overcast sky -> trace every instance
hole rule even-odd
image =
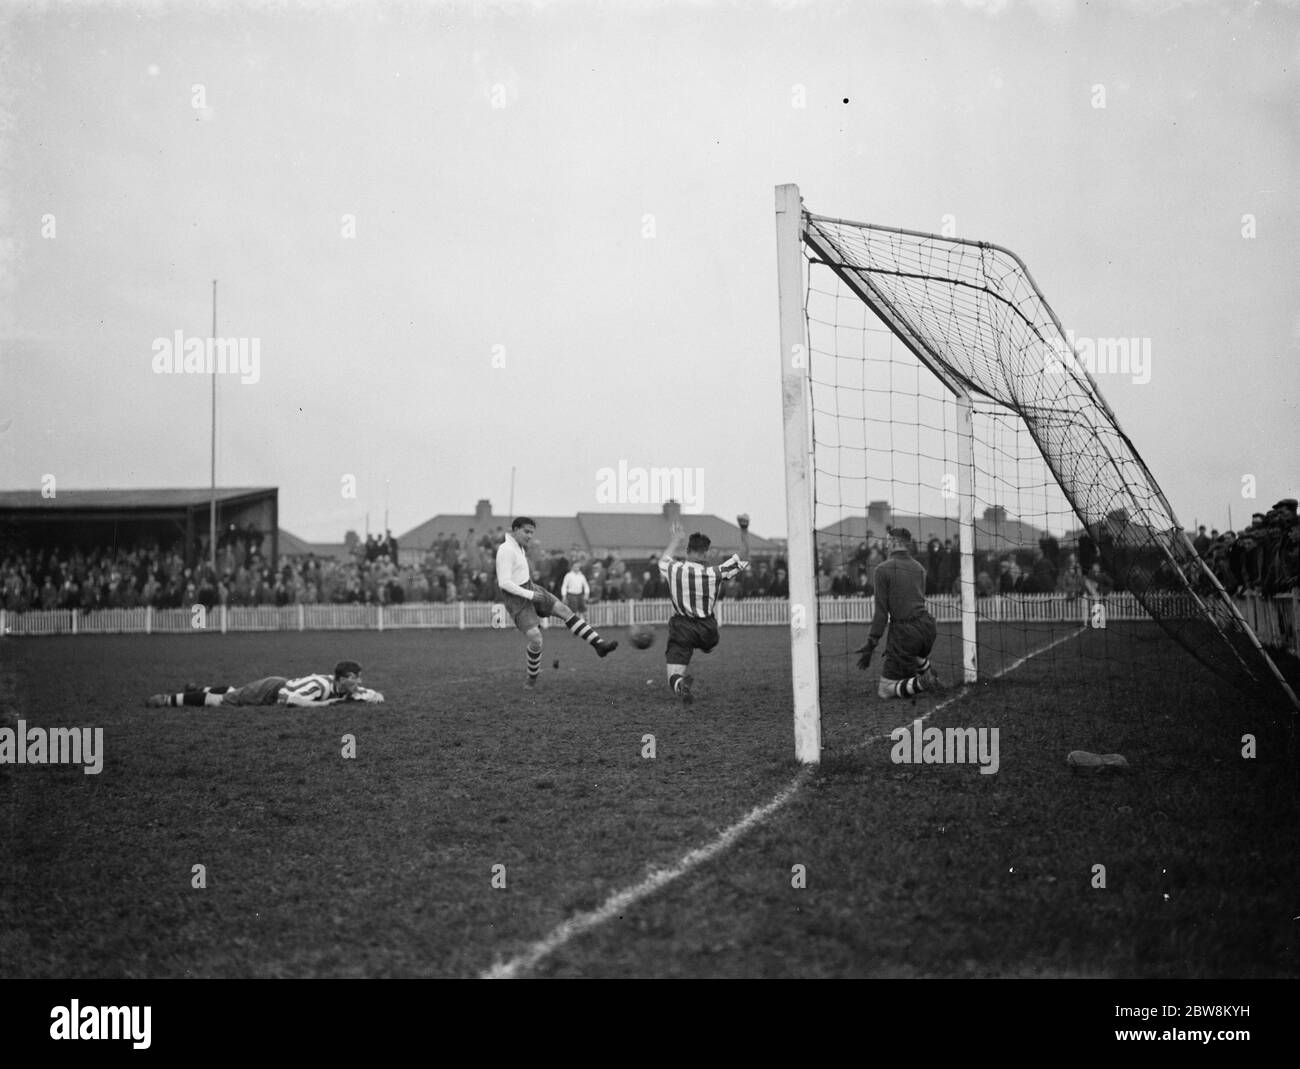
[[[803,3],[235,4],[5,5],[0,34],[0,489],[38,489],[48,473],[61,489],[208,485],[209,378],[156,372],[157,340],[210,333],[212,279],[219,280],[218,334],[258,341],[257,382],[221,381],[218,483],[279,486],[281,525],[310,540],[340,540],[346,528],[381,527],[386,500],[395,534],[438,512],[468,512],[485,496],[504,514],[516,466],[515,511],[557,515],[610,507],[599,498],[602,467],[701,468],[700,508],[726,517],[748,510],[759,535],[785,534],[773,206],[776,184],[796,181],[811,211],[933,232],[951,215],[960,236],[997,242],[1021,254],[1065,325],[1080,336],[1151,338],[1151,381],[1103,375],[1098,383],[1184,523],[1237,521],[1300,489],[1300,85],[1300,7],[1294,3],[816,2]],[[1255,476],[1258,499],[1242,499],[1242,476]]]

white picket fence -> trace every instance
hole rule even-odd
[[[1300,592],[1272,597],[1249,597],[1237,600],[1237,604],[1244,618],[1265,647],[1286,649],[1300,658],[1300,637],[1297,626],[1300,621]]]
[[[11,612],[0,610],[0,636],[27,636],[98,634],[179,634],[275,631],[443,629],[474,629],[512,626],[503,605],[485,602],[387,605],[300,605],[281,607],[218,607],[207,613],[202,608],[157,610],[153,608]],[[1089,598],[1051,594],[997,595],[977,600],[980,621],[1066,623],[1087,621],[1092,607]],[[1296,626],[1300,613],[1300,593],[1270,598],[1250,596],[1236,600],[1239,609],[1265,646],[1288,649],[1300,657]],[[585,616],[597,629],[666,623],[672,612],[669,600],[598,602],[589,606]],[[791,607],[786,599],[720,600],[715,613],[721,626],[788,626]],[[819,598],[820,619],[824,623],[869,623],[875,611],[874,598]],[[1131,593],[1110,594],[1105,600],[1107,621],[1147,620],[1151,617]],[[960,622],[960,599],[955,595],[938,595],[926,600],[938,622]],[[1160,595],[1166,613],[1190,618],[1195,615],[1195,600],[1185,595]]]

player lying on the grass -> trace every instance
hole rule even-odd
[[[686,531],[678,521],[671,526],[672,537],[659,562],[659,571],[667,583],[674,614],[669,621],[666,654],[667,681],[670,689],[686,704],[692,704],[693,676],[687,672],[695,649],[710,654],[720,640],[714,609],[723,581],[730,579],[749,567],[749,516],[743,515],[738,518],[743,557],[735,553],[720,565],[711,566],[706,563],[712,541],[702,533],[693,533],[687,543],[685,561],[673,560]]]
[[[226,685],[200,686],[189,684],[180,692],[153,695],[145,701],[148,707],[203,706],[267,706],[284,705],[306,707],[319,707],[347,702],[381,703],[385,697],[379,692],[363,686],[361,665],[354,661],[341,661],[336,665],[333,677],[323,674],[310,675],[294,679],[276,676],[266,677],[238,687]]]
[[[882,698],[911,697],[923,691],[942,689],[942,684],[929,659],[937,634],[936,623],[926,608],[924,596],[926,573],[924,566],[910,556],[911,533],[902,527],[890,530],[890,556],[875,568],[873,580],[875,595],[875,612],[867,642],[854,652],[860,654],[858,668],[866,669],[888,624],[889,635],[877,693]]]
[[[605,641],[585,620],[552,594],[532,581],[532,575],[526,552],[536,533],[536,522],[528,517],[518,517],[513,520],[511,531],[497,549],[496,564],[497,584],[503,601],[515,625],[526,637],[526,688],[535,688],[540,673],[543,645],[540,619],[552,615],[558,617],[575,636],[588,642],[602,658],[617,649],[618,641]]]

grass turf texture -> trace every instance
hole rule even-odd
[[[684,709],[667,694],[661,652],[624,649],[604,660],[561,630],[548,631],[540,689],[524,693],[522,641],[502,632],[305,633],[5,640],[0,671],[0,712],[34,726],[103,726],[105,767],[98,777],[60,766],[0,766],[0,824],[8,838],[0,868],[0,975],[11,977],[473,976],[706,842],[794,778],[787,631],[731,627],[714,655],[696,658],[697,704]],[[975,766],[893,765],[888,739],[859,744],[932,709],[942,698],[883,703],[873,696],[880,663],[860,674],[843,652],[860,642],[862,627],[824,629],[825,761],[791,803],[729,851],[552,954],[532,971],[537,976],[1293,976],[1300,974],[1294,906],[1300,845],[1294,751],[1289,727],[1213,681],[1152,627],[1130,625],[1081,634],[944,707],[927,724],[1000,728],[1000,772],[985,776]],[[142,709],[143,696],[190,681],[242,683],[262,675],[326,670],[342,656],[358,658],[389,704],[312,710]],[[1001,665],[1070,631],[1043,627],[1033,632],[988,629],[984,662]],[[1064,755],[1074,748],[1126,754],[1132,771],[1104,777],[1070,772]],[[944,628],[935,659],[952,679],[956,637]],[[1241,735],[1256,734],[1260,756],[1242,760]],[[194,864],[206,865],[206,889],[190,887]],[[356,759],[340,757],[345,733],[356,735]],[[807,888],[792,888],[793,865],[806,865]],[[657,757],[642,758],[643,734],[654,734]],[[492,888],[492,866],[505,865],[506,888]],[[1106,865],[1106,889],[1092,887],[1095,864]]]

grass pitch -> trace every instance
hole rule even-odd
[[[0,976],[19,977],[476,976],[713,838],[795,778],[786,629],[731,627],[714,655],[697,658],[696,705],[679,706],[664,688],[662,649],[621,649],[605,661],[560,629],[548,631],[540,689],[524,693],[522,641],[511,632],[304,633],[4,640],[0,708],[7,725],[104,727],[104,771],[94,777],[67,766],[0,766]],[[1000,771],[982,776],[976,766],[893,764],[887,734],[954,695],[885,704],[873,696],[878,668],[859,674],[847,654],[862,632],[823,632],[825,760],[790,802],[731,848],[541,959],[531,976],[1082,976],[1300,976],[1295,912],[1300,850],[1294,736],[1275,714],[1220,686],[1152,627],[1130,625],[1070,637],[1062,628],[987,634],[982,663],[1002,667],[1058,638],[1060,646],[944,704],[926,725],[999,728]],[[263,675],[328,671],[340,657],[357,658],[388,704],[324,709],[143,709],[144,696],[192,681],[241,683]],[[1128,774],[1089,777],[1066,769],[1070,749],[1125,753]],[[956,636],[944,632],[935,659],[954,675]],[[1256,736],[1257,757],[1242,758],[1243,734]],[[355,736],[355,759],[342,757],[346,735]]]

